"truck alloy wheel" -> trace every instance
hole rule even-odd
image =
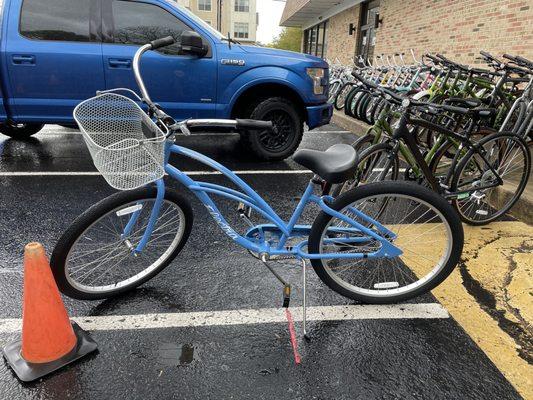
[[[285,159],[291,156],[297,149],[302,139],[303,133],[303,122],[294,104],[285,98],[277,97],[263,100],[258,102],[252,109],[248,116],[249,118],[259,120],[272,121],[274,126],[273,130],[268,130],[243,134],[243,145],[257,157],[262,160],[276,161]]]

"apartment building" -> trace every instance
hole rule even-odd
[[[476,58],[480,49],[499,55],[506,53],[516,54],[533,59],[533,0],[374,0],[370,1],[356,0],[288,0],[280,24],[285,26],[304,28],[302,51],[332,60],[337,59],[347,64],[359,56],[371,59],[374,54],[393,54],[399,52],[408,53],[411,48],[418,55],[428,52],[440,52],[457,61],[470,64],[480,63]]]
[[[256,42],[256,36],[258,21],[258,17],[256,7],[256,0],[177,0],[178,4],[186,7],[212,26],[224,34],[230,33],[232,37],[241,42],[252,43]]]

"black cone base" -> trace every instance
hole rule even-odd
[[[24,360],[21,355],[21,341],[19,340],[6,345],[2,350],[4,356],[13,370],[21,381],[26,382],[33,381],[53,372],[77,360],[93,351],[97,350],[97,344],[92,338],[75,323],[72,322],[73,329],[77,339],[77,343],[71,352],[57,360],[47,363],[31,363]]]

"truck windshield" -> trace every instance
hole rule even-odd
[[[226,37],[210,25],[183,6],[177,4],[175,0],[167,0],[168,3],[172,4],[173,7],[178,7],[180,11],[187,15],[189,18],[208,31],[215,37],[220,40]]]

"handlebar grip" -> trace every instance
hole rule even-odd
[[[376,84],[366,79],[358,73],[356,71],[352,71],[352,76],[361,82],[365,85],[372,88],[376,89],[379,87]]]
[[[518,56],[518,54],[515,58],[520,61],[526,64],[533,65],[533,61],[531,61],[521,56]]]
[[[507,59],[512,61],[516,61],[518,59],[513,56],[509,54],[505,53],[504,55],[503,53],[503,57]]]
[[[270,121],[265,121],[246,119],[237,119],[236,122],[237,122],[236,127],[237,129],[250,130],[272,130],[273,128],[273,123]]]
[[[468,114],[470,111],[469,109],[461,107],[446,105],[440,105],[440,108],[443,110],[464,115]]]
[[[174,38],[172,36],[169,36],[155,40],[151,42],[150,43],[152,47],[152,50],[156,50],[160,48],[168,46],[173,44],[176,42]]]

